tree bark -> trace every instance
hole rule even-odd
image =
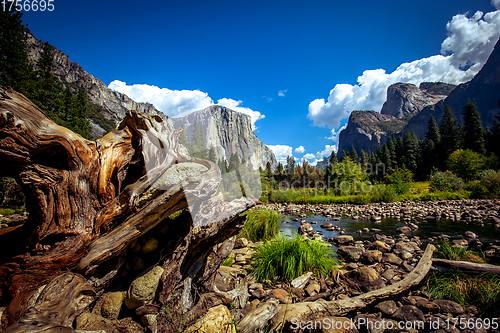
[[[432,258],[432,265],[434,266],[448,268],[454,268],[469,272],[478,273],[491,273],[500,274],[500,266],[482,263],[475,263],[463,261],[455,261],[440,259]]]
[[[213,162],[191,157],[178,140],[180,130],[174,130],[162,117],[129,111],[118,128],[97,141],[89,141],[63,127],[57,125],[25,97],[10,88],[0,87],[0,176],[14,177],[24,190],[29,218],[25,225],[0,232],[0,306],[9,304],[3,316],[3,329],[25,315],[27,301],[38,288],[68,271],[79,273],[91,282],[96,291],[106,288],[118,272],[129,247],[133,242],[169,217],[172,213],[183,210],[182,218],[169,223],[169,240],[160,263],[165,270],[161,279],[160,303],[166,304],[176,292],[184,295],[186,311],[192,308],[199,297],[194,291],[213,291],[213,276],[227,249],[208,260],[211,248],[238,232],[246,219],[238,214],[254,205],[254,201],[243,197],[226,203],[220,195],[214,197],[221,180],[221,173]]]

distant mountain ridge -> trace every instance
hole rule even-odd
[[[428,122],[432,114],[438,123],[442,117],[445,105],[449,105],[453,111],[459,123],[463,123],[461,114],[465,105],[469,99],[475,103],[481,116],[483,127],[492,127],[495,116],[499,111],[500,89],[500,39],[483,67],[471,81],[456,86],[440,82],[422,82],[418,88],[414,84],[402,83],[395,83],[388,88],[387,95],[387,100],[384,104],[380,113],[373,111],[353,111],[349,118],[347,127],[339,133],[339,146],[338,150],[339,156],[344,149],[347,153],[353,146],[359,154],[361,150],[374,152],[378,144],[385,144],[390,133],[402,133],[407,130],[415,132],[418,139],[422,139],[427,132]]]
[[[250,116],[218,105],[214,105],[202,110],[194,112],[183,118],[169,118],[149,103],[142,103],[134,101],[126,95],[108,88],[103,82],[87,72],[77,63],[70,61],[69,56],[51,45],[51,51],[54,57],[54,65],[53,74],[60,79],[63,84],[75,91],[80,87],[84,87],[90,102],[97,107],[97,111],[102,117],[92,123],[93,129],[92,134],[96,139],[106,133],[104,125],[115,127],[125,115],[128,110],[160,115],[164,119],[172,124],[174,128],[180,127],[182,122],[194,123],[196,120],[203,126],[208,149],[210,145],[214,145],[219,159],[224,157],[228,162],[232,153],[236,153],[241,160],[250,161],[255,168],[261,167],[265,168],[268,161],[273,167],[277,165],[275,154],[253,133]],[[44,44],[33,35],[27,28],[27,48],[29,59],[34,63],[40,57]],[[99,120],[107,122],[101,126],[98,122]]]

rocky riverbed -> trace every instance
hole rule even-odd
[[[258,324],[273,321],[273,317],[281,315],[278,311],[293,305],[295,310],[302,308],[306,313],[313,303],[325,304],[332,301],[346,301],[408,280],[423,257],[425,245],[440,240],[453,242],[455,246],[483,248],[487,257],[493,260],[500,257],[500,246],[483,243],[473,232],[465,234],[459,239],[442,235],[428,239],[422,239],[414,234],[425,220],[444,218],[455,220],[459,223],[499,224],[500,200],[462,200],[461,201],[400,203],[365,205],[300,205],[282,204],[264,205],[285,214],[296,216],[304,237],[321,239],[333,245],[343,259],[343,267],[332,272],[331,277],[315,276],[310,271],[289,283],[277,281],[256,281],[251,272],[250,261],[255,250],[260,244],[251,242],[243,238],[237,239],[230,255],[234,260],[231,266],[220,266],[215,279],[216,293],[199,295],[212,302],[218,296],[232,301],[215,303],[208,312],[199,313],[195,324],[182,328],[181,332],[222,332],[231,331],[231,325],[236,323],[239,332],[255,332]],[[478,311],[474,306],[464,307],[447,299],[433,299],[429,292],[408,288],[390,296],[374,299],[367,306],[346,312],[341,316],[318,317],[308,321],[287,322],[285,331],[324,332],[485,332],[493,330],[475,324],[465,329],[453,324],[455,320],[478,323],[487,318],[478,318]],[[126,284],[121,284],[118,290],[100,295],[95,303],[75,320],[74,327],[78,332],[157,332],[156,316],[160,310],[156,296],[163,268],[153,266],[141,276]],[[367,220],[373,222],[373,227],[359,230],[363,238],[356,238],[348,234],[342,234],[342,229],[335,225],[345,217],[355,220]],[[389,217],[401,219],[404,225],[394,234],[386,234],[377,228],[377,221]],[[336,236],[327,238],[315,231],[307,221],[309,214],[324,216],[323,230],[332,229],[336,231]],[[30,304],[34,304],[41,293],[37,291],[30,300]],[[339,323],[343,326],[341,330],[330,329]],[[136,250],[137,244],[133,244],[132,253]],[[143,247],[152,241],[148,238]],[[183,312],[181,308],[170,310]]]

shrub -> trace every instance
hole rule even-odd
[[[411,187],[411,184],[413,180],[413,173],[409,170],[405,168],[399,168],[399,167],[393,170],[392,170],[391,174],[385,175],[385,182],[391,186],[395,190],[396,194],[401,194],[408,193]]]
[[[438,171],[433,171],[429,177],[431,189],[432,192],[451,191],[460,191],[464,188],[464,183],[462,179],[458,177],[449,170],[444,172]]]
[[[499,197],[500,195],[500,171],[490,170],[485,170],[480,176],[480,182],[482,186],[486,189],[486,194],[490,197]]]
[[[274,211],[267,209],[256,209],[250,210],[247,214],[247,220],[244,226],[239,235],[240,237],[244,237],[254,242],[271,240],[279,234],[279,222],[280,214]]]
[[[466,150],[459,149],[452,153],[449,157],[447,161],[448,167],[452,172],[465,181],[470,181],[476,179],[481,171],[485,164],[485,157],[478,153],[471,150],[466,149]]]
[[[253,274],[258,281],[269,280],[274,281],[277,277],[283,281],[288,282],[300,276],[307,271],[312,271],[318,276],[322,274],[327,275],[334,269],[339,267],[338,260],[334,257],[335,253],[331,245],[317,240],[303,240],[298,234],[291,238],[281,235],[273,240],[265,243],[261,246],[257,248],[252,259]]]
[[[488,191],[486,187],[478,180],[474,180],[465,184],[464,189],[471,192],[471,197],[474,198],[483,198],[487,197],[487,193]]]

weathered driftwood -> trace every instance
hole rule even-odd
[[[175,212],[184,209],[183,217],[168,225],[170,240],[164,250],[162,266],[165,270],[161,279],[159,298],[161,304],[177,305],[175,299],[182,300],[183,313],[191,310],[199,300],[199,293],[213,291],[213,277],[217,267],[234,244],[229,243],[208,261],[212,248],[238,232],[246,219],[238,214],[253,205],[255,201],[244,198],[225,203],[220,195],[214,197],[221,180],[220,170],[213,162],[190,157],[185,147],[178,143],[179,130],[175,130],[158,116],[129,111],[118,128],[97,141],[89,141],[63,127],[57,125],[25,97],[9,88],[0,87],[0,176],[14,177],[24,190],[29,219],[24,225],[0,233],[0,305],[10,304],[2,317],[3,329],[25,315],[27,301],[36,289],[69,270],[83,274],[92,284],[97,292],[110,284],[124,262],[123,258],[129,245]],[[160,332],[162,319],[167,313],[159,312]]]
[[[237,325],[238,332],[243,333],[251,333],[256,332],[260,329],[264,328],[268,324],[269,320],[275,316],[283,306],[280,306],[279,301],[275,299],[272,299],[259,307],[249,312]]]
[[[34,307],[29,308],[27,313],[17,322],[5,330],[6,333],[25,332],[75,332],[70,326],[76,316],[80,314],[93,300],[95,294],[90,284],[84,278],[71,273],[66,273],[53,279],[43,290],[36,301]]]
[[[432,262],[431,257],[436,248],[431,244],[429,244],[415,269],[406,276],[403,280],[388,286],[375,290],[344,300],[338,300],[326,302],[308,302],[289,304],[286,310],[282,307],[278,313],[272,318],[272,327],[276,328],[281,322],[285,322],[285,326],[289,326],[293,318],[299,321],[307,321],[322,317],[343,315],[357,309],[362,308],[380,298],[384,298],[393,295],[398,294],[407,289],[420,283],[431,268]]]
[[[302,302],[312,302],[317,300],[323,298],[323,299],[328,297],[337,295],[345,289],[343,286],[341,286],[333,290],[328,291],[321,293],[305,298]]]
[[[456,268],[465,271],[476,273],[491,273],[500,274],[500,266],[482,263],[475,263],[463,261],[455,261],[440,259],[432,258],[432,266],[448,268]]]

